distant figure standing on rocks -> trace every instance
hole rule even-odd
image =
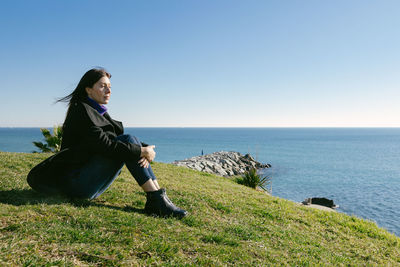
[[[201,153],[202,157],[204,155],[203,151],[202,149]]]
[[[61,151],[34,167],[28,175],[28,183],[34,189],[43,193],[61,194],[74,198],[82,198],[93,199],[99,197],[113,182],[119,174],[124,164],[138,183],[147,194],[147,201],[145,205],[145,213],[163,216],[170,216],[182,217],[186,216],[187,212],[175,206],[168,197],[165,190],[160,187],[150,165],[155,157],[154,145],[148,145],[139,141],[137,137],[123,133],[123,126],[121,122],[112,119],[104,105],[108,104],[111,94],[110,73],[100,68],[90,69],[85,73],[72,93],[58,100],[57,102],[68,102],[69,106],[63,126],[63,133]]]

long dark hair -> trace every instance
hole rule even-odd
[[[87,96],[87,93],[85,89],[87,87],[92,88],[95,83],[103,77],[108,77],[110,80],[111,76],[112,75],[103,68],[93,68],[85,73],[82,77],[77,86],[72,93],[64,97],[60,98],[56,100],[56,103],[61,102],[68,102],[70,106],[72,102],[85,100]]]

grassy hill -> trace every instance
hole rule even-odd
[[[93,201],[73,201],[60,197],[48,197],[40,195],[29,188],[25,178],[31,168],[50,154],[0,153],[0,265],[49,265],[77,266],[81,265],[121,266],[130,265],[266,265],[400,265],[400,239],[371,222],[342,214],[305,208],[292,202],[265,194],[237,184],[228,179],[162,163],[152,164],[161,186],[166,187],[170,199],[190,212],[189,216],[181,220],[170,218],[166,219],[148,216],[142,213],[145,201],[145,195],[125,168],[114,184],[99,198]]]

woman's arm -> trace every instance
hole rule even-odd
[[[95,117],[93,120],[93,113],[90,117],[87,109],[83,103],[77,103],[72,105],[68,113],[66,121],[70,129],[69,133],[73,133],[73,139],[76,140],[75,144],[83,147],[87,147],[88,150],[93,153],[101,153],[123,161],[130,160],[138,160],[143,157],[147,158],[149,162],[153,160],[155,156],[154,147],[147,146],[144,148],[137,144],[123,142],[115,139],[115,134],[112,130],[108,131],[107,124],[102,124],[102,122],[97,121]]]
[[[100,127],[96,126],[92,126],[87,129],[86,138],[87,144],[92,151],[105,154],[110,156],[118,158],[124,161],[130,159],[139,160],[142,156],[142,148],[139,144],[127,143],[108,137],[110,136]],[[150,149],[145,149],[147,150],[143,152],[146,156],[150,155]]]

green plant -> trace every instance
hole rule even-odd
[[[45,128],[40,129],[45,139],[46,143],[38,142],[34,141],[33,143],[36,147],[40,149],[41,152],[59,152],[61,147],[62,137],[62,126],[58,125],[59,126],[55,125],[53,129],[53,134],[51,134],[49,130]]]
[[[246,173],[242,176],[236,179],[236,182],[243,185],[256,189],[258,187],[262,188],[264,190],[269,192],[268,187],[271,183],[271,178],[267,176],[258,174],[256,169],[252,167],[249,171],[245,172]]]

